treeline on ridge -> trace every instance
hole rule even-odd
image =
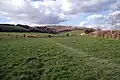
[[[79,30],[80,29],[84,30],[84,28],[81,28],[69,26],[53,26],[55,25],[51,26],[36,26],[32,27],[27,25],[17,24],[18,25],[10,24],[0,24],[0,32],[36,32],[45,33],[49,33],[54,34],[62,32],[66,32],[74,30]]]

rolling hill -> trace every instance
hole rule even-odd
[[[79,27],[65,26],[39,26],[31,27],[27,25],[23,25],[19,24],[16,25],[12,24],[0,24],[0,32],[34,32],[47,33],[55,34],[63,32],[67,32],[77,30],[84,30],[87,28]]]

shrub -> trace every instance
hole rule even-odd
[[[69,32],[68,34],[67,32],[66,36],[70,36]]]
[[[26,37],[25,33],[23,36],[24,37]]]
[[[52,37],[52,35],[48,35],[48,37]]]

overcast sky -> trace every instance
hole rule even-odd
[[[19,23],[31,25],[35,25],[54,24],[68,25],[83,26],[89,26],[93,27],[97,25],[100,25],[104,27],[104,26],[106,23],[106,18],[108,18],[108,16],[115,15],[120,16],[120,0],[0,0],[0,23],[12,23],[16,24]],[[116,23],[119,25],[120,25],[120,23]]]

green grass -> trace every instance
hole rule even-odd
[[[47,33],[34,33],[34,32],[29,33],[29,32],[25,32],[25,33],[24,32],[20,33],[20,32],[7,32],[7,33],[6,32],[2,32],[0,33],[1,35],[8,35],[8,37],[11,37],[11,36],[9,36],[9,35],[13,35],[13,36],[20,35],[21,36],[25,34],[25,35],[32,36],[36,35],[36,36],[44,36],[44,35],[48,35]],[[10,34],[8,35],[8,34]]]
[[[120,50],[120,41],[118,40],[109,40],[100,38],[96,38],[85,36],[71,36],[67,37],[39,38],[22,38],[16,39],[10,38],[6,38],[5,35],[8,37],[7,34],[9,33],[1,33],[0,35],[3,39],[0,40],[0,80],[119,80],[120,78]],[[26,33],[29,35],[34,35],[39,33]],[[16,33],[12,33],[13,35],[18,34]],[[75,33],[79,33],[79,31],[77,32],[72,32]],[[59,35],[63,35],[63,32],[62,34]]]
[[[19,33],[21,32],[0,32],[0,38],[1,38],[5,40],[8,39],[6,40],[11,39],[12,39],[16,38],[16,35],[23,36],[25,34],[27,36],[38,36],[38,37],[42,36],[46,36],[51,35],[55,37],[66,37],[67,32],[68,33],[72,35],[70,36],[80,36],[80,34],[84,31],[80,30],[74,30],[76,31],[64,32],[58,34],[54,34],[42,33],[26,32],[24,33],[25,32]]]
[[[7,41],[16,39],[16,37],[17,35],[22,36],[25,34],[27,36],[36,36],[38,37],[43,36],[47,36],[51,34],[43,33],[36,33],[30,32],[32,33],[24,32],[26,33],[22,32],[23,33],[17,32],[0,32],[0,39],[5,40],[9,40]],[[51,35],[53,35],[52,33]]]
[[[83,30],[73,30],[75,31],[63,32],[53,36],[65,36],[67,33],[71,35],[72,36],[81,36],[79,35],[85,31]]]

